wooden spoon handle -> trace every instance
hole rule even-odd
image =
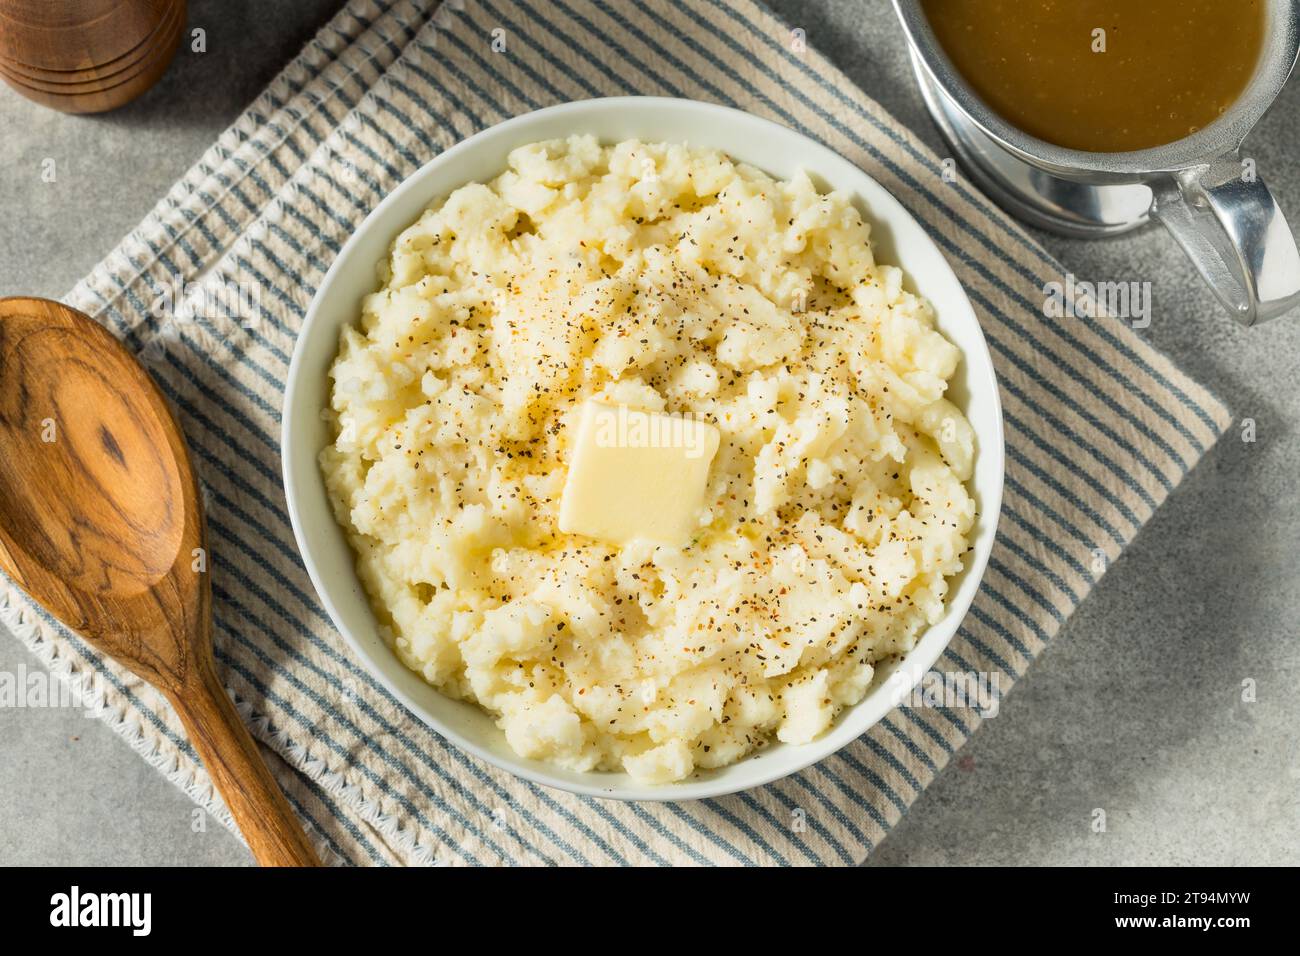
[[[258,863],[263,866],[321,866],[320,861],[309,843],[301,825],[263,759],[254,741],[217,677],[211,660],[200,664],[193,680],[170,697],[194,745]]]

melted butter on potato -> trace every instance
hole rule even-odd
[[[590,401],[585,402],[573,444],[559,514],[559,529],[566,534],[583,534],[620,547],[638,539],[680,547],[687,544],[699,527],[708,472],[720,442],[717,428],[706,422]]]

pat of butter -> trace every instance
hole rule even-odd
[[[626,406],[589,401],[584,404],[574,440],[560,507],[559,527],[565,533],[586,535],[618,546],[639,538],[662,544],[684,546],[698,527],[710,466],[719,446],[719,430],[709,423],[680,416],[633,410]]]

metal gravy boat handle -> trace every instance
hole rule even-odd
[[[1166,225],[1223,306],[1243,324],[1248,326],[1280,315],[1300,304],[1300,257],[1295,238],[1270,190],[1253,171],[1253,166],[1232,152],[1207,165],[1189,169],[1149,182],[1153,192],[1151,216]]]

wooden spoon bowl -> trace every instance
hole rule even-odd
[[[258,861],[266,865],[318,865],[317,857],[216,675],[211,638],[211,594],[201,498],[182,434],[158,388],[134,357],[105,329],[81,313],[54,301],[30,298],[0,298],[0,569],[60,621],[159,689],[172,703]]]

